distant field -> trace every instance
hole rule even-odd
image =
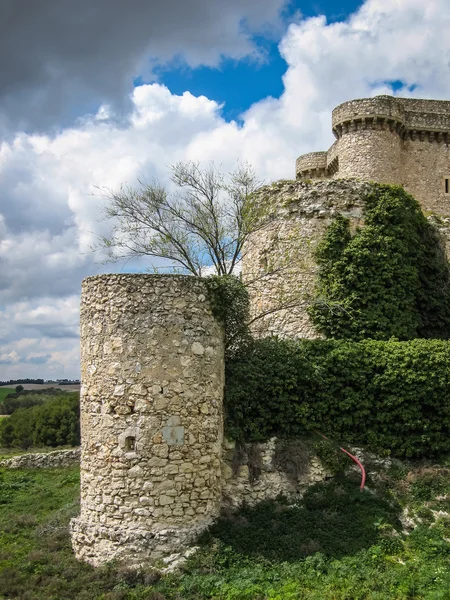
[[[0,403],[3,402],[4,399],[9,393],[14,392],[15,392],[15,389],[11,388],[4,387],[0,387]]]
[[[49,388],[53,388],[70,391],[80,391],[80,384],[64,385],[52,384],[48,384],[16,384],[18,385],[22,385],[23,388],[27,390],[39,390]],[[0,386],[0,403],[6,395],[11,392],[15,392],[15,388],[13,389]]]

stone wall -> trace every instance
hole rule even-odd
[[[408,192],[419,201],[425,213],[433,213],[445,218],[450,216],[450,194],[445,194],[445,179],[450,179],[450,149],[448,144],[442,143],[432,143],[428,140],[421,140],[418,135],[414,140],[410,138],[404,141],[402,176],[400,182]]]
[[[306,154],[299,157],[296,162],[296,175],[298,179],[321,180],[325,179],[354,177],[362,180],[401,185],[416,198],[426,213],[433,213],[443,217],[450,217],[450,101],[426,100],[385,96],[347,101],[334,109],[332,115],[332,129],[337,140],[328,151],[325,168],[306,168],[311,162],[311,156],[323,157],[323,153]],[[445,179],[449,180],[449,191],[445,186]]]
[[[276,335],[289,338],[312,338],[319,337],[308,316],[306,310],[314,290],[317,268],[313,253],[326,228],[338,214],[350,218],[352,228],[362,224],[366,197],[371,191],[371,184],[352,180],[330,180],[309,184],[299,181],[282,181],[262,188],[255,194],[255,203],[264,208],[263,227],[253,234],[244,248],[244,258],[242,262],[242,276],[249,286],[252,317],[264,315],[253,324],[255,336]]]
[[[222,507],[237,507],[245,502],[248,506],[264,500],[274,499],[281,494],[294,502],[300,498],[307,487],[312,484],[331,476],[323,466],[318,458],[310,453],[307,447],[303,446],[299,440],[290,442],[286,448],[274,437],[266,443],[237,446],[235,442],[225,440],[224,445],[222,467],[223,486],[222,491]]]
[[[355,131],[341,137],[338,144],[339,172],[334,176],[339,178],[354,177],[367,181],[376,181],[380,183],[394,184],[400,181],[402,174],[401,164],[402,148],[402,141],[398,134],[389,130],[355,129]]]
[[[11,468],[13,469],[18,468],[24,469],[33,468],[63,468],[78,464],[80,460],[81,448],[73,448],[75,449],[61,450],[45,453],[30,453],[6,459],[0,461],[0,467]]]
[[[83,280],[81,306],[81,423],[82,445],[81,468],[81,514],[71,523],[73,548],[77,557],[95,565],[114,559],[126,559],[128,563],[137,563],[171,554],[190,542],[218,514],[221,494],[222,403],[224,379],[224,354],[222,329],[213,317],[203,281],[190,276],[102,275]]]

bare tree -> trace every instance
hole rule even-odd
[[[101,187],[102,197],[109,201],[102,209],[102,217],[113,222],[111,237],[101,237],[99,244],[93,249],[107,251],[107,262],[147,256],[153,259],[165,259],[169,263],[164,268],[200,276],[206,267],[212,265],[218,275],[231,275],[242,257],[242,249],[249,235],[254,232],[259,220],[257,207],[252,207],[251,194],[262,185],[249,165],[245,163],[229,174],[227,182],[212,162],[208,168],[202,169],[197,161],[179,162],[170,167],[171,173],[170,179],[178,187],[178,193],[171,194],[155,179],[150,185],[139,180],[140,189],[123,186],[117,191]]]

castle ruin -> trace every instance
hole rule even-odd
[[[236,465],[235,442],[223,439],[224,345],[222,328],[213,316],[204,280],[192,276],[170,275],[113,274],[89,277],[83,280],[81,302],[81,365],[82,385],[80,393],[81,431],[81,514],[71,521],[72,544],[76,557],[97,567],[114,559],[136,566],[182,552],[217,517],[222,506],[236,506],[245,501],[250,504],[282,494],[297,496],[307,484],[325,478],[325,472],[316,458],[311,462],[309,470],[297,482],[274,465],[275,440],[259,445],[259,481],[252,482],[245,457]]]
[[[312,481],[323,479],[327,474],[316,459],[311,460],[308,474],[294,482],[273,463],[275,440],[259,445],[260,475],[257,482],[250,480],[248,464],[235,464],[234,443],[223,439],[224,344],[222,328],[214,318],[204,281],[191,276],[122,274],[90,277],[83,281],[81,305],[81,360],[82,368],[81,413],[82,450],[81,459],[81,514],[71,522],[72,544],[77,557],[96,566],[117,558],[136,565],[181,551],[216,518],[222,505],[236,506],[244,500],[253,503],[282,493],[296,496]],[[448,206],[450,199],[450,102],[405,99],[383,96],[343,103],[333,111],[333,131],[337,139],[329,151],[301,155],[296,162],[296,181],[282,181],[263,187],[255,195],[255,203],[263,207],[264,226],[251,236],[243,252],[243,279],[250,283],[252,314],[268,313],[258,323],[259,335],[274,334],[285,337],[317,337],[305,310],[313,288],[317,268],[312,255],[327,226],[340,214],[350,219],[352,229],[364,223],[365,200],[374,188],[370,181],[403,185],[419,202],[445,236],[450,222]],[[285,309],[272,311],[274,300],[286,304]],[[299,292],[290,306],[292,289]]]
[[[268,313],[254,325],[254,333],[258,335],[270,334],[285,337],[319,337],[305,310],[313,292],[317,268],[314,258],[314,251],[326,228],[338,214],[348,218],[353,230],[364,223],[365,198],[371,193],[371,182],[402,185],[419,203],[424,213],[440,233],[449,253],[450,245],[450,101],[423,100],[379,96],[345,102],[332,111],[332,127],[336,140],[327,152],[314,152],[300,156],[296,162],[296,181],[281,181],[259,188],[254,197],[255,205],[264,207],[261,227],[250,237],[244,250],[243,277],[250,285],[252,316]],[[276,305],[286,305],[286,309],[273,311]]]
[[[372,98],[351,100],[340,105],[332,111],[332,130],[337,141],[325,152],[317,152],[301,155],[296,162],[296,178],[300,180],[319,180],[355,177],[361,180],[400,185],[420,203],[424,211],[445,216],[449,215],[450,193],[450,101],[431,100],[377,96]]]

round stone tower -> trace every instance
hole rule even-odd
[[[339,155],[339,178],[354,177],[367,181],[373,181],[392,184],[402,182],[402,162],[403,136],[405,132],[405,111],[403,105],[399,103],[392,96],[377,96],[377,97],[345,102],[334,109],[332,115],[333,132],[338,141]]]
[[[327,178],[327,152],[314,152],[302,155],[296,159],[296,170],[297,178],[302,179],[313,179],[318,180]]]
[[[349,218],[352,230],[363,224],[367,197],[373,192],[373,184],[350,179],[342,180],[331,180],[308,183],[301,181],[280,181],[260,188],[253,196],[255,204],[261,211],[261,221],[256,231],[249,238],[243,251],[242,275],[249,288],[251,315],[254,319],[253,332],[258,336],[275,335],[286,338],[320,338],[308,315],[307,308],[315,292],[315,286],[318,267],[314,256],[314,252],[328,225],[339,215]]]
[[[223,429],[222,409],[224,376],[224,354],[222,329],[213,317],[203,280],[190,276],[125,274],[89,277],[83,281],[81,305],[81,422],[82,444],[81,473],[81,513],[71,524],[72,542],[76,557],[97,566],[113,559],[126,560],[128,564],[157,559],[181,549],[218,515],[221,491],[220,464]]]

